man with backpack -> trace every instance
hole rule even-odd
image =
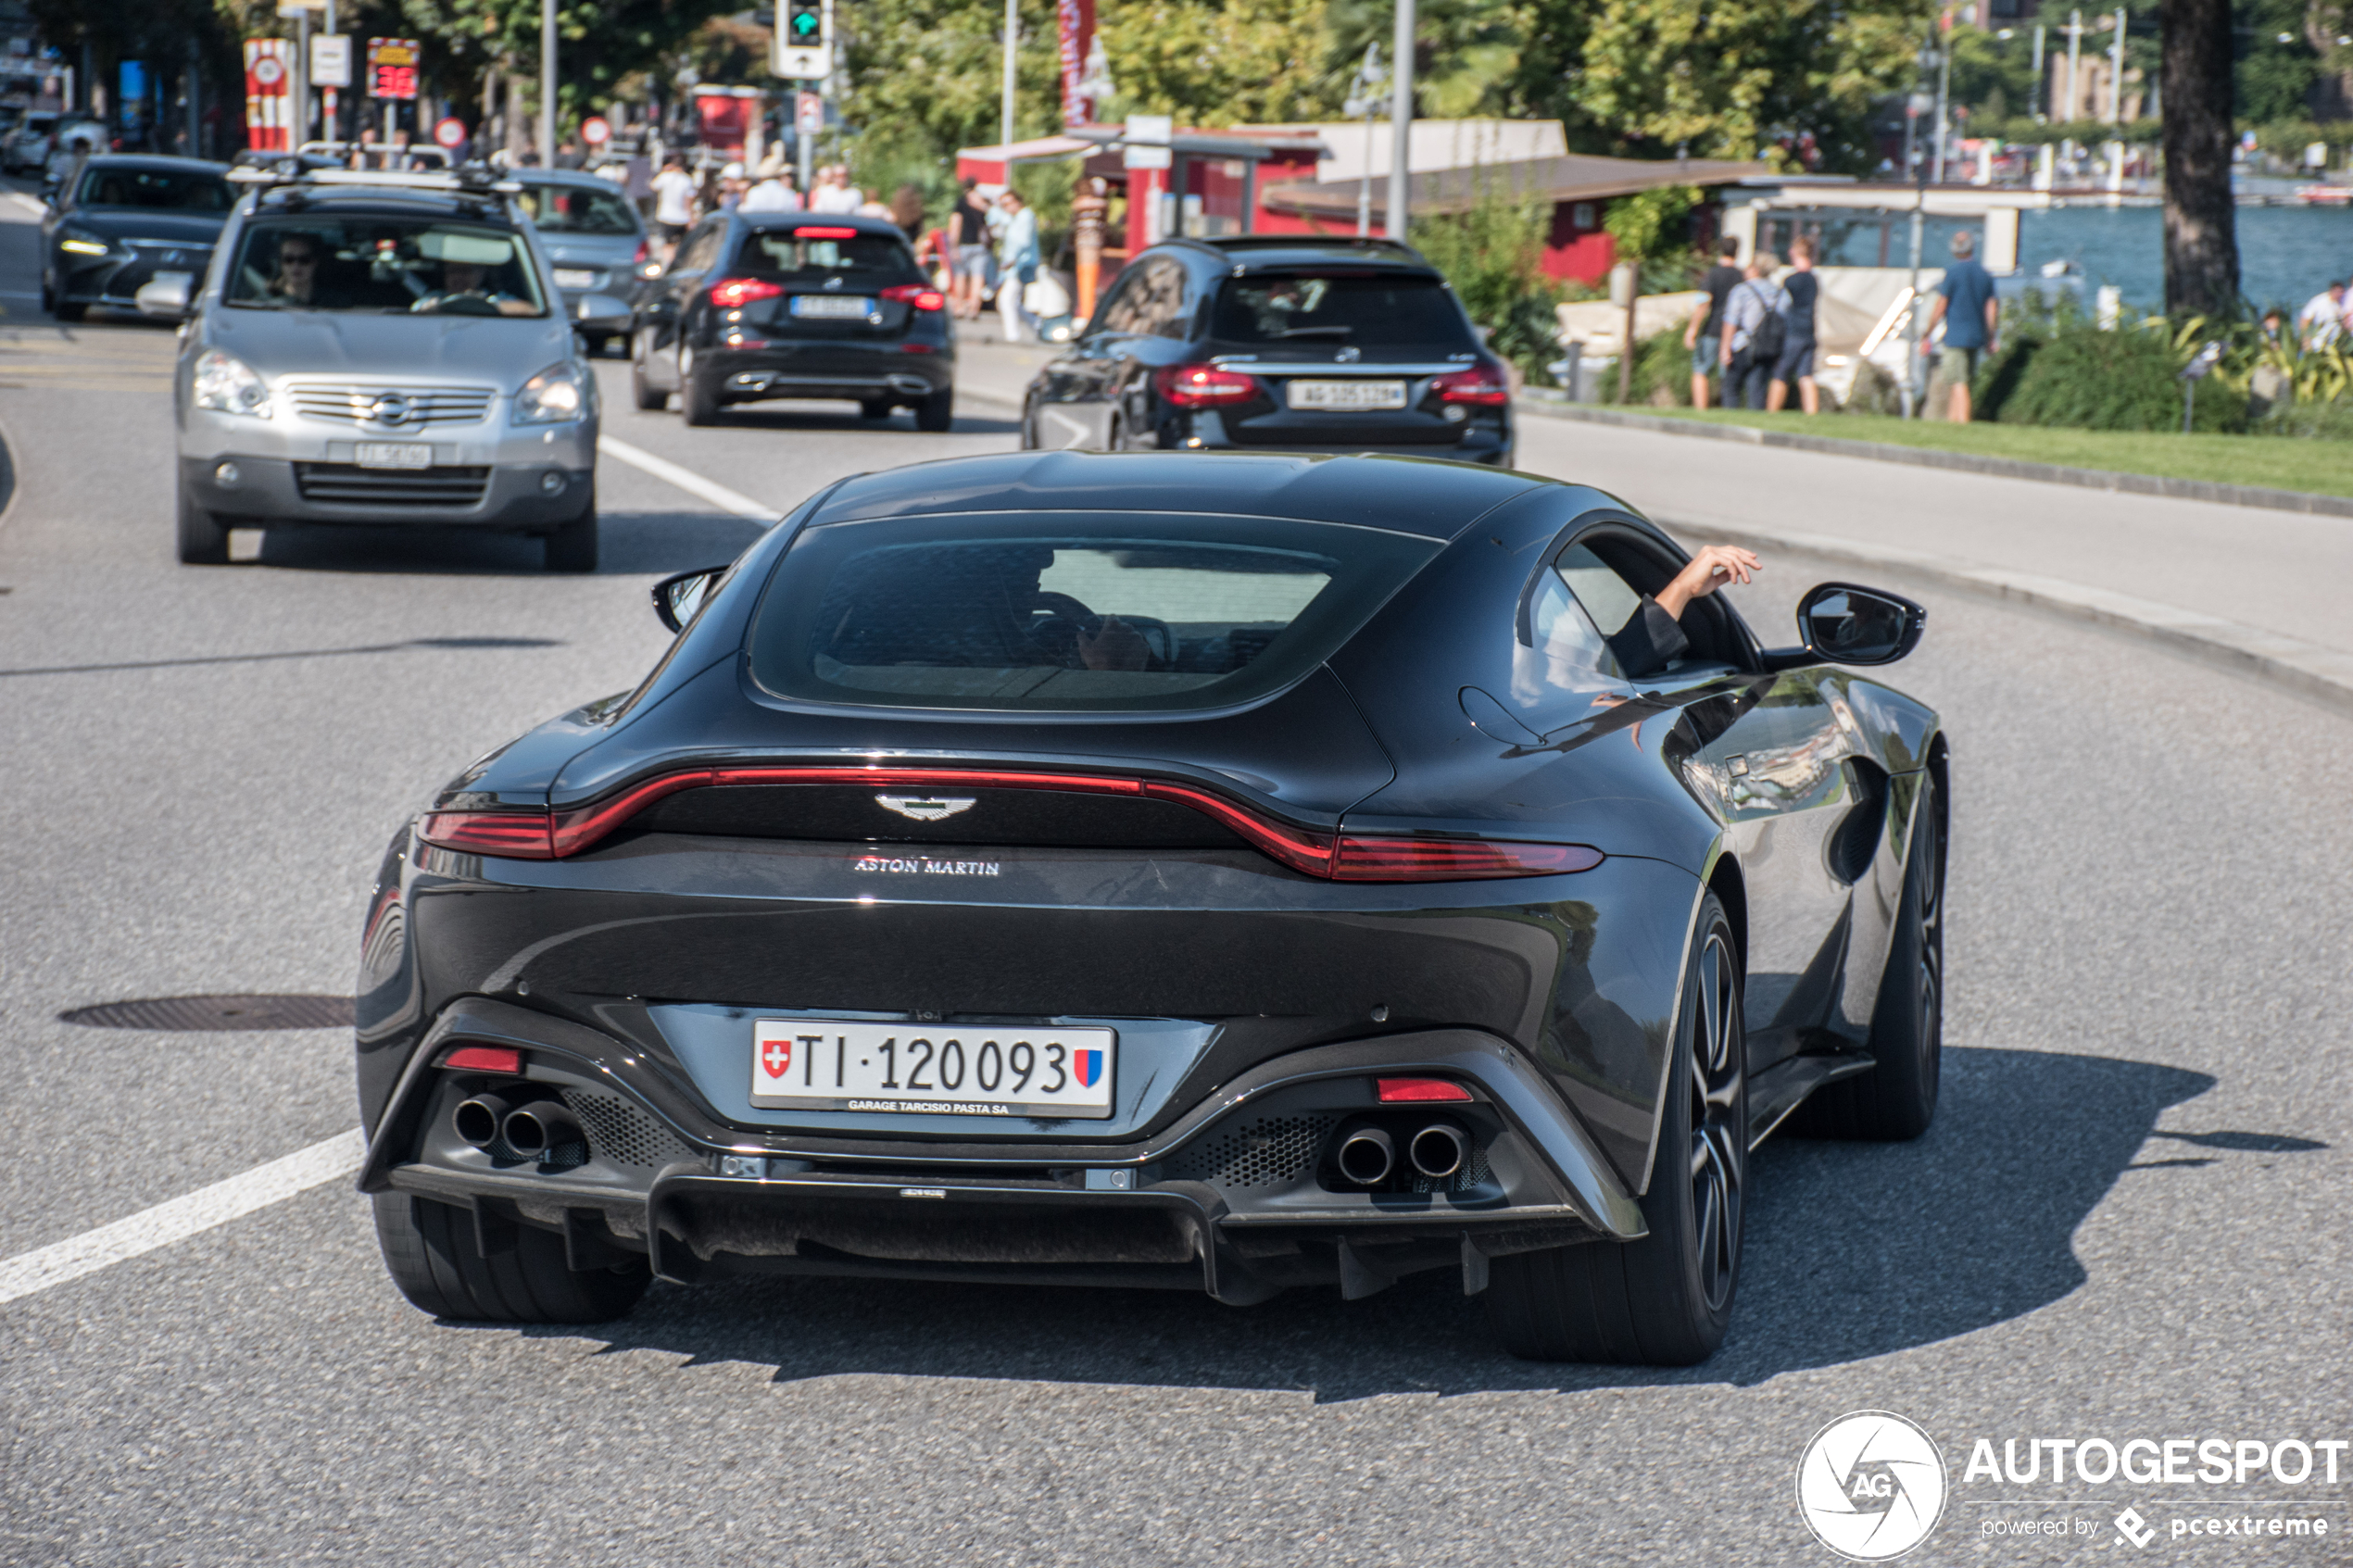
[[[1723,407],[1763,411],[1771,373],[1786,345],[1788,296],[1770,278],[1780,263],[1771,252],[1757,252],[1744,270],[1743,282],[1731,290],[1728,299],[1721,351],[1725,367]]]

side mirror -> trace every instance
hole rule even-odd
[[[152,280],[134,293],[134,307],[144,315],[175,320],[182,320],[188,312],[192,295],[192,280],[184,275]]]
[[[1843,583],[1827,583],[1811,589],[1801,601],[1795,613],[1803,647],[1768,653],[1768,666],[1778,670],[1811,661],[1869,666],[1891,663],[1905,658],[1917,646],[1924,630],[1925,608],[1915,602],[1888,592]]]
[[[679,633],[699,609],[715,586],[730,569],[727,565],[683,572],[664,579],[651,587],[651,597],[658,618],[673,633]]]

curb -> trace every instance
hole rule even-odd
[[[2266,629],[2054,578],[1990,568],[1958,558],[1807,533],[1685,522],[1661,518],[1662,526],[1694,538],[1760,546],[1911,573],[1942,584],[2144,636],[2225,671],[2256,676],[2353,714],[2353,654]]]
[[[1523,397],[1515,402],[1516,410],[1557,419],[1988,475],[2180,499],[2353,519],[2353,498],[1985,457],[1878,442],[1820,436],[1543,401]]]

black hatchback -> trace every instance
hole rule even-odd
[[[1509,467],[1513,450],[1509,389],[1504,364],[1485,348],[1445,279],[1414,249],[1389,242],[1265,235],[1171,241],[1144,251],[1115,280],[1082,337],[1036,376],[1024,398],[1023,445],[1027,448],[1303,451],[1427,456]]]
[[[764,399],[849,399],[870,419],[887,418],[898,406],[912,408],[919,430],[945,433],[952,423],[954,338],[943,294],[922,273],[901,232],[888,220],[851,216],[729,211],[707,217],[682,240],[665,274],[640,298],[633,344],[633,384],[637,408],[658,410],[675,394],[687,424],[707,424],[727,405]]]

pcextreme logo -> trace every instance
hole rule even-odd
[[[1811,1532],[1830,1549],[1854,1562],[1883,1562],[1901,1556],[1924,1541],[1940,1518],[1946,1499],[1947,1476],[1942,1454],[1924,1430],[1906,1418],[1887,1411],[1863,1411],[1842,1416],[1820,1429],[1806,1446],[1797,1468],[1796,1487],[1798,1510]]]

